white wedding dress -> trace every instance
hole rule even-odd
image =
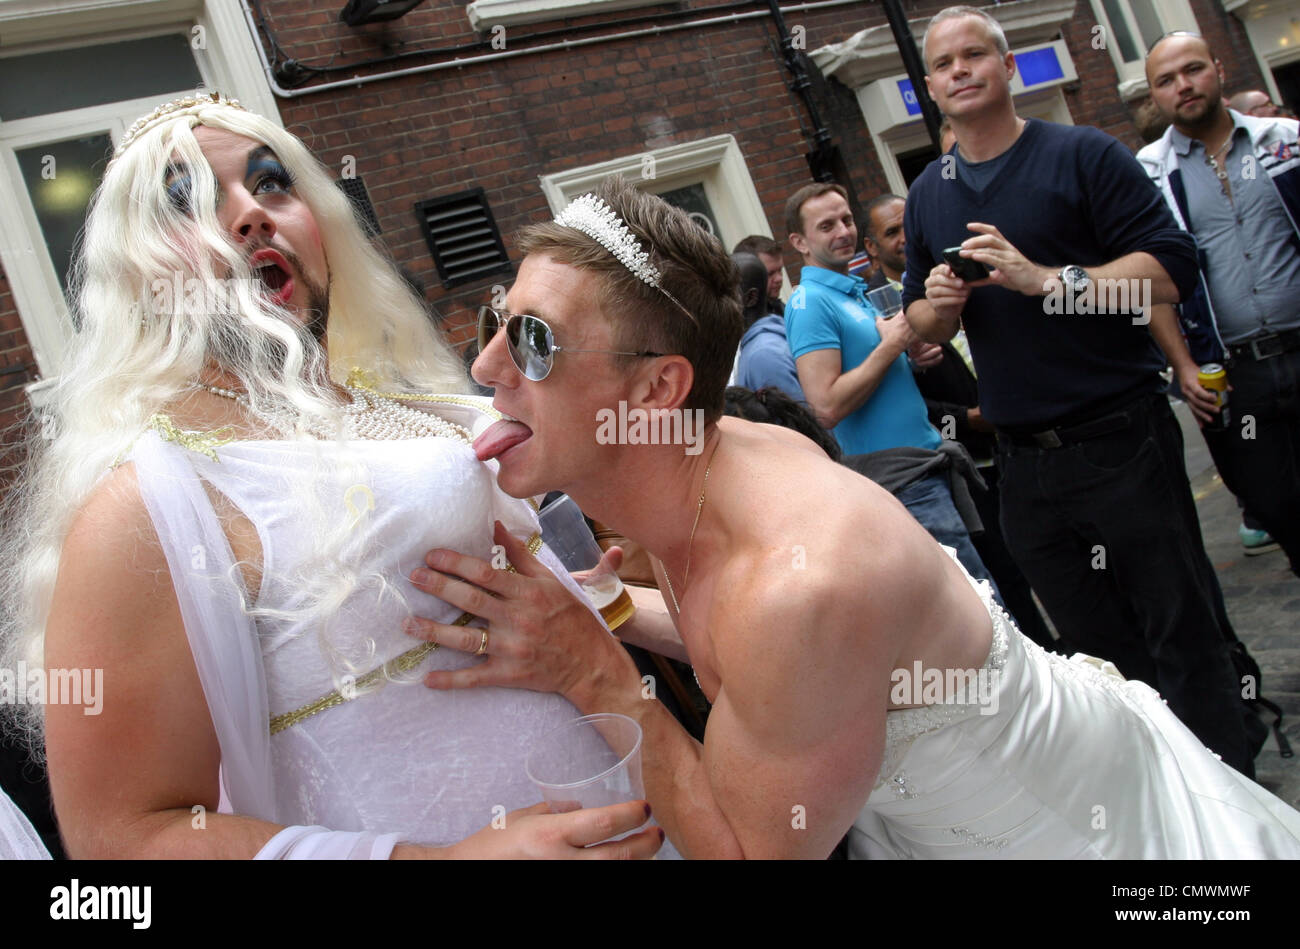
[[[888,712],[886,752],[877,784],[849,834],[849,856],[871,858],[1300,858],[1300,813],[1214,757],[1145,683],[1125,681],[1112,666],[1086,657],[1065,658],[1048,653],[1023,636],[992,599],[987,584],[972,581],[993,618],[994,641],[983,671],[996,693],[996,702],[905,709]]]
[[[417,590],[407,578],[429,549],[440,546],[491,561],[493,520],[501,520],[516,537],[540,544],[536,514],[530,502],[509,498],[495,484],[495,467],[478,462],[469,443],[444,437],[337,444],[311,441],[238,441],[221,446],[150,433],[140,437],[130,454],[147,508],[164,548],[221,750],[222,810],[291,826],[258,856],[385,857],[396,840],[447,846],[483,829],[506,812],[537,803],[541,795],[525,774],[525,756],[543,734],[580,713],[559,695],[503,688],[432,691],[419,681],[427,670],[468,667],[483,660],[446,648],[431,652],[403,678],[318,712],[272,735],[268,723],[335,691],[341,661],[362,675],[422,644],[402,631],[402,621],[413,614],[451,624],[461,611]],[[262,589],[249,597],[209,497],[209,490],[228,498],[258,531],[263,559]],[[301,576],[334,576],[339,589],[324,626],[303,619]],[[451,397],[431,407],[474,431],[490,423],[481,400]],[[345,539],[330,564],[321,564],[320,537],[311,526],[321,521]],[[540,547],[539,558],[578,595],[582,594],[549,550]]]

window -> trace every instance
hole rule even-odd
[[[476,0],[468,5],[466,11],[473,29],[480,31],[486,31],[498,26],[504,27],[612,12],[665,3],[669,0]]]
[[[721,135],[544,176],[540,183],[553,213],[559,213],[572,198],[594,190],[605,177],[620,174],[637,187],[654,194],[683,209],[714,234],[728,251],[741,239],[752,234],[771,236],[768,221],[736,140],[732,135]]]
[[[1103,31],[1094,34],[1094,45],[1101,41],[1109,53],[1119,76],[1119,95],[1127,101],[1147,93],[1148,89],[1145,76],[1145,58],[1148,47],[1166,33],[1176,30],[1197,30],[1196,21],[1187,0],[1091,0],[1093,12]]]
[[[59,371],[67,341],[75,331],[65,295],[67,276],[90,198],[101,177],[113,147],[130,123],[163,101],[203,88],[220,89],[273,120],[278,120],[275,102],[261,69],[256,48],[236,4],[213,0],[63,0],[56,9],[35,0],[0,1],[0,32],[7,42],[0,54],[0,258],[43,381],[28,388],[33,401]]]

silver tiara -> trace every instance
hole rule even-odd
[[[624,221],[600,198],[589,192],[574,199],[555,217],[555,223],[581,231],[595,240],[611,253],[631,274],[662,293],[690,318],[695,320],[688,309],[661,285],[661,272],[650,262],[650,256]]]

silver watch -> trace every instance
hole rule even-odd
[[[1064,288],[1073,294],[1077,294],[1088,290],[1092,283],[1092,279],[1083,268],[1076,265],[1067,265],[1059,271],[1059,277]]]

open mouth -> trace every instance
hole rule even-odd
[[[268,298],[279,305],[284,305],[293,293],[293,280],[287,259],[279,252],[269,249],[262,249],[251,255],[249,262],[255,276],[264,287]]]
[[[475,439],[473,446],[477,458],[484,462],[498,457],[532,437],[533,433],[531,428],[522,422],[507,416],[501,420],[494,423]]]

